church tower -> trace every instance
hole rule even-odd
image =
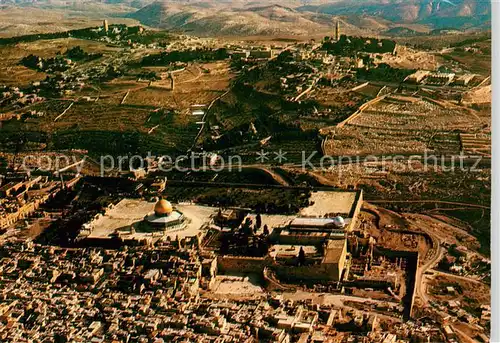
[[[106,34],[108,33],[109,29],[109,25],[107,20],[104,20],[103,23],[103,28]]]
[[[338,20],[336,21],[335,32],[335,40],[338,41],[340,40],[340,24]]]

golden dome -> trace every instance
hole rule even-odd
[[[173,208],[171,204],[171,203],[164,199],[161,199],[155,204],[154,211],[157,216],[163,216],[171,214],[173,212]]]

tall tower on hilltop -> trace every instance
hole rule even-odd
[[[340,40],[340,24],[338,20],[336,21],[335,32],[335,40],[338,41]]]
[[[103,22],[103,27],[105,32],[108,33],[109,27],[108,22],[109,21],[105,20]]]
[[[174,77],[173,73],[171,72],[170,71],[169,76],[171,86],[171,90],[174,91],[175,84]]]

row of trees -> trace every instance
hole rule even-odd
[[[303,207],[309,205],[309,198],[310,194],[303,193],[298,190],[292,190],[272,189],[259,192],[248,193],[241,189],[233,189],[217,194],[213,194],[202,195],[198,197],[198,202],[213,205],[225,207],[238,206],[251,208],[260,213],[279,214],[288,214],[297,213]]]
[[[144,57],[141,62],[141,66],[158,66],[165,65],[176,62],[206,61],[212,61],[223,60],[229,57],[228,51],[224,48],[220,48],[215,50],[204,48],[198,48],[194,50],[175,51],[167,52],[162,52],[158,54],[149,55]]]
[[[84,51],[79,45],[68,50],[65,54],[67,58],[77,61],[89,61],[97,59],[103,56],[103,54],[101,53],[90,54]]]
[[[157,43],[161,46],[166,46],[171,39],[170,33],[153,31],[142,34],[140,26],[129,26],[122,24],[115,24],[110,26],[108,33],[98,27],[78,29],[66,31],[26,35],[3,38],[0,38],[0,45],[4,45],[15,44],[25,42],[33,42],[38,40],[42,40],[66,38],[72,38],[70,37],[92,40],[98,40],[106,36],[112,38],[118,38],[119,35],[121,41],[129,41],[144,44]]]
[[[21,59],[20,64],[28,68],[37,70],[42,71],[49,71],[62,72],[68,70],[70,67],[70,62],[63,57],[65,57],[71,60],[78,61],[86,62],[100,58],[102,55],[101,53],[91,54],[84,51],[79,45],[70,49],[63,55],[58,54],[57,56],[50,58],[45,59],[35,55],[31,54]]]
[[[359,52],[378,53],[389,53],[393,52],[396,46],[396,42],[388,39],[382,39],[362,37],[347,37],[346,35],[342,35],[338,41],[333,41],[326,36],[322,46],[322,50],[326,50],[335,55],[342,55],[347,56],[355,54]]]

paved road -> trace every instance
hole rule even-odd
[[[427,263],[417,269],[415,285],[416,285],[415,289],[416,295],[424,302],[424,306],[428,305],[429,301],[427,294],[427,290],[426,277],[425,273],[429,270],[442,259],[443,255],[443,250],[436,239],[428,232],[426,232],[430,235],[437,247],[435,253]]]

